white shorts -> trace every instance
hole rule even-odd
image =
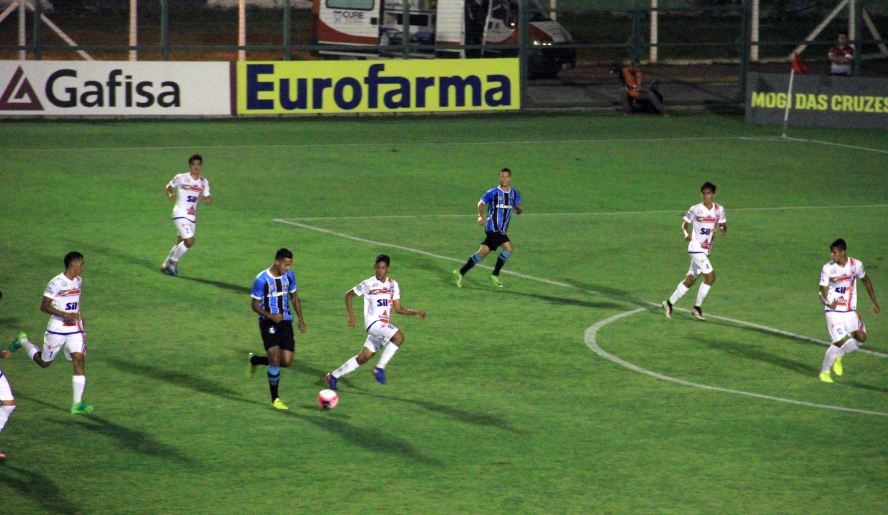
[[[189,238],[194,237],[195,233],[196,223],[195,223],[183,218],[177,218],[172,220],[177,229],[179,237],[184,240]]]
[[[864,322],[856,311],[841,312],[837,311],[827,311],[825,313],[828,329],[832,343],[836,343],[847,335],[849,335],[858,329],[866,333],[866,328]]]
[[[375,322],[368,330],[368,335],[364,345],[364,347],[376,353],[383,347],[388,344],[393,336],[398,332],[398,328],[390,324],[385,324],[381,322]]]
[[[713,272],[714,270],[708,257],[706,254],[701,252],[702,253],[689,253],[691,260],[690,268],[687,275],[692,276],[695,278],[702,274],[707,274]]]
[[[56,334],[47,332],[44,336],[44,346],[41,356],[44,362],[50,362],[54,360],[60,350],[64,349],[64,355],[70,361],[72,360],[71,353],[86,353],[85,333],[63,334]]]
[[[0,401],[7,401],[14,400],[14,398],[11,387],[5,375],[0,370]]]

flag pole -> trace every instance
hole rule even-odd
[[[783,122],[782,135],[783,138],[786,138],[788,119],[791,103],[792,103],[791,96],[795,71],[795,69],[793,68],[790,75],[788,88],[787,95],[787,99]]]

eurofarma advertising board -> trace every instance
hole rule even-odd
[[[520,109],[519,64],[517,59],[454,59],[416,60],[318,61],[282,62],[242,62],[237,64],[237,114],[242,115],[344,113],[379,113],[514,110]]]
[[[86,61],[0,61],[0,115],[47,116],[78,116],[101,115],[142,116],[233,115],[231,69],[230,63],[182,62],[108,62]]]
[[[788,125],[888,129],[888,83],[885,79],[806,75],[796,74],[793,79],[792,91],[788,97],[789,75],[750,73],[747,77],[746,122],[760,124],[782,124],[789,103]]]

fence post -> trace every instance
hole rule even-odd
[[[34,26],[33,30],[34,48],[34,59],[38,61],[42,59],[41,30],[42,32],[42,4],[41,0],[35,0],[34,7]]]
[[[284,0],[283,4],[284,8],[283,19],[283,33],[284,55],[284,61],[291,61],[291,50],[290,48],[292,39],[291,38],[291,9],[290,0]]]
[[[162,52],[161,61],[169,61],[169,6],[168,4],[169,0],[160,0],[161,6],[161,38]]]
[[[403,7],[402,14],[402,56],[405,60],[409,58],[409,51],[408,44],[410,36],[409,29],[410,24],[409,20],[410,14],[410,7],[409,0],[403,0],[402,7]]]
[[[856,0],[853,4],[854,10],[852,14],[854,18],[855,35],[854,37],[857,41],[853,43],[854,52],[853,57],[853,76],[858,77],[860,76],[861,61],[863,50],[864,31],[863,26],[862,14],[864,6],[864,0]]]
[[[740,96],[739,101],[745,104],[746,99],[747,81],[747,77],[750,67],[750,56],[752,49],[751,22],[752,10],[750,4],[753,0],[743,0],[738,8],[741,10],[741,22],[742,40],[741,57]]]
[[[519,32],[519,85],[521,101],[520,109],[524,108],[528,103],[527,99],[528,79],[528,63],[531,51],[530,46],[529,29],[528,4],[528,0],[519,0],[519,16],[518,20]]]

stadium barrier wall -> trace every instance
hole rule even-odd
[[[47,116],[172,116],[195,115],[233,115],[231,65],[221,62],[117,62],[78,61],[0,61],[0,115]]]
[[[746,113],[745,118],[747,123],[764,124],[782,124],[789,103],[788,125],[882,129],[888,128],[888,81],[879,78],[803,75],[794,75],[792,93],[788,96],[789,74],[750,73],[747,77]]]

